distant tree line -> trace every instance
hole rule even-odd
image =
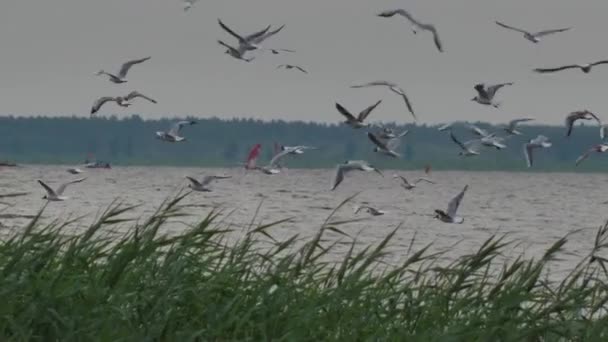
[[[526,170],[522,149],[525,141],[539,134],[547,135],[553,142],[553,148],[537,151],[534,170],[551,171],[574,171],[574,162],[581,153],[599,142],[599,129],[595,126],[576,127],[571,137],[565,138],[565,127],[549,126],[521,126],[521,131],[526,135],[507,139],[508,148],[500,151],[485,149],[481,156],[465,158],[458,156],[459,149],[451,141],[448,133],[437,131],[437,126],[387,124],[399,130],[409,128],[410,132],[399,147],[404,159],[394,160],[373,153],[373,147],[365,135],[365,130],[355,130],[344,125],[299,122],[265,121],[250,119],[196,119],[199,124],[182,129],[187,142],[173,144],[160,141],[155,138],[155,132],[168,129],[175,119],[143,120],[138,115],[126,118],[106,117],[95,118],[63,117],[21,117],[5,116],[0,118],[0,159],[22,163],[75,164],[82,163],[88,154],[116,165],[190,165],[231,167],[242,163],[250,147],[259,142],[265,148],[259,163],[265,163],[271,158],[274,144],[294,145],[305,144],[319,148],[287,161],[286,165],[293,168],[306,167],[314,168],[329,167],[348,159],[364,159],[384,168],[419,169],[430,163],[434,169],[487,170]],[[575,169],[592,171],[608,170],[608,156],[597,155]],[[473,139],[470,132],[457,123],[453,131],[463,140]],[[478,125],[491,131],[500,131],[501,127],[484,124]]]

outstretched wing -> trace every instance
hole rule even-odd
[[[125,98],[125,100],[130,101],[135,98],[142,98],[148,101],[156,104],[157,102],[157,101],[149,97],[142,94],[137,91],[131,91]]]
[[[580,68],[580,66],[578,65],[568,65],[559,67],[551,68],[537,68],[532,71],[534,71],[538,73],[548,73],[560,71],[568,69],[576,68]]]
[[[71,184],[78,183],[83,181],[87,178],[81,178],[63,184],[57,189],[56,194],[58,195],[62,195],[66,188]]]
[[[505,24],[498,21],[495,21],[496,24],[504,28],[515,31],[525,34],[529,34],[529,32],[525,30],[521,29]]]
[[[110,101],[114,101],[117,102],[117,98],[113,97],[105,96],[107,97],[102,97],[96,100],[92,106],[90,114],[93,115],[98,112],[101,107],[106,103]]]
[[[451,140],[455,143],[463,150],[467,150],[468,148],[459,140],[456,137],[450,129],[450,134]]]
[[[497,91],[501,88],[505,86],[510,86],[514,84],[511,82],[506,82],[508,83],[503,83],[490,86],[488,86],[486,90],[487,94],[491,97],[493,97]]]
[[[514,130],[516,126],[520,123],[525,122],[532,121],[535,119],[529,118],[520,118],[522,119],[517,119],[511,120],[508,124],[509,129]]]
[[[603,61],[599,61],[592,63],[591,62],[591,66],[594,66],[602,64],[608,64],[608,60],[601,60]]]
[[[414,25],[419,27],[423,25],[423,24],[418,21],[407,11],[403,9],[393,9],[391,10],[387,10],[382,12],[378,14],[378,16],[385,17],[391,17],[397,14],[402,16],[408,20]]]
[[[269,166],[274,167],[278,165],[278,161],[285,156],[289,154],[290,154],[291,151],[287,150],[283,150],[276,154],[271,160],[269,164]]]
[[[447,213],[450,217],[454,218],[456,215],[459,206],[464,196],[464,195],[468,188],[468,185],[465,185],[464,189],[455,197],[450,201],[448,206]]]
[[[271,25],[268,25],[267,27],[259,31],[253,33],[244,37],[243,37],[248,43],[253,44],[257,44],[267,38],[266,33],[271,34],[267,31],[271,28]],[[279,28],[279,30],[275,32],[275,33],[281,30]]]
[[[351,120],[355,121],[357,120],[348,110],[338,103],[336,101],[336,108],[341,114],[347,118],[347,120],[351,121]]]
[[[38,180],[38,183],[46,190],[47,194],[51,197],[56,197],[57,195],[53,189],[51,188],[41,180]]]
[[[374,81],[362,84],[354,85],[349,88],[361,88],[375,86],[383,86],[392,87],[396,87],[398,86],[394,83],[386,81],[380,80],[376,81]]]
[[[332,189],[332,191],[336,189],[343,180],[344,178],[344,169],[342,164],[338,164],[336,168],[332,183],[331,191]]]
[[[524,144],[524,148],[523,149],[524,155],[527,165],[528,168],[532,167],[533,163],[533,153],[534,145],[530,143],[526,143],[528,144]]]
[[[596,148],[594,147],[585,152],[585,153],[578,157],[575,163],[576,167],[577,166],[583,161],[588,158],[590,154],[596,151]]]
[[[150,59],[152,57],[150,56],[144,58],[132,60],[127,62],[122,65],[118,75],[120,79],[121,78],[125,78],[128,72],[133,65],[139,64],[144,62]]]
[[[194,178],[189,176],[186,176],[186,180],[187,179],[193,184],[191,185],[198,186],[202,186],[203,184]]]
[[[381,99],[374,104],[368,107],[359,113],[358,118],[361,122],[365,120],[369,115],[382,101]]]
[[[383,150],[389,150],[389,149],[386,144],[376,137],[373,133],[369,132],[367,132],[367,135],[370,140],[379,148]]]
[[[425,178],[420,178],[415,181],[415,184],[419,183],[423,181],[431,184],[436,184],[436,183],[432,181]]]
[[[302,72],[306,74],[308,74],[308,72],[303,68],[299,66],[294,66],[295,68]]]
[[[567,28],[553,29],[541,31],[534,33],[533,35],[537,37],[541,37],[544,36],[561,32],[567,31],[571,29],[570,27]]]
[[[232,30],[226,25],[218,18],[218,22],[221,28],[228,33],[234,37],[238,40],[240,44],[247,44],[247,41],[242,37],[238,34]]]
[[[192,121],[184,120],[185,121],[180,121],[173,124],[175,125],[173,125],[168,133],[169,135],[178,136],[180,131],[182,127],[188,125],[192,125],[196,124],[196,121]]]

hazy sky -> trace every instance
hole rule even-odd
[[[585,107],[608,119],[608,91],[603,80],[608,80],[608,66],[600,66],[588,75],[575,71],[541,76],[530,71],[536,67],[592,61],[608,58],[608,47],[606,43],[608,0],[373,0],[200,0],[191,11],[183,13],[180,0],[1,0],[0,5],[0,115],[88,115],[92,103],[98,96],[127,94],[132,88],[159,100],[158,106],[141,102],[126,110],[117,109],[111,104],[101,110],[100,115],[140,113],[149,118],[180,115],[236,117],[334,122],[343,119],[334,108],[335,100],[356,112],[379,99],[385,99],[370,119],[407,122],[411,120],[401,99],[384,89],[348,89],[354,83],[382,79],[391,80],[401,85],[409,95],[422,123],[435,123],[456,120],[479,120],[497,122],[528,115],[546,123],[561,123],[568,112]],[[266,47],[297,49],[297,54],[260,56],[251,64],[230,58],[216,42],[218,38],[235,43],[217,24],[218,17],[238,32],[249,33],[269,25],[287,24],[282,32],[265,43]],[[436,50],[428,33],[413,35],[407,22],[399,17],[384,19],[375,16],[380,10],[405,7],[422,21],[435,23],[443,40],[445,53]],[[515,81],[515,86],[503,89],[498,95],[503,107],[497,110],[471,102],[474,83]],[[531,30],[572,26],[573,30],[548,37],[537,46],[515,33],[495,26],[494,19]],[[151,60],[132,69],[126,84],[116,85],[93,74],[100,69],[116,71],[124,60],[152,55]],[[280,63],[300,64],[311,71],[309,75],[274,69]]]

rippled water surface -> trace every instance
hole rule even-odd
[[[65,194],[71,198],[67,201],[49,203],[44,215],[46,220],[89,215],[83,222],[89,222],[116,199],[126,204],[141,205],[129,217],[139,217],[152,212],[166,199],[187,185],[186,175],[200,177],[206,174],[227,174],[233,178],[212,183],[213,192],[191,194],[186,200],[194,216],[183,220],[191,223],[202,217],[215,207],[223,210],[222,220],[238,231],[248,226],[254,217],[257,224],[288,218],[293,220],[270,230],[275,238],[286,238],[295,234],[312,236],[336,206],[348,197],[358,193],[355,199],[337,212],[335,220],[362,218],[366,220],[345,224],[339,228],[363,244],[378,242],[398,226],[392,250],[405,253],[415,235],[414,249],[433,241],[437,249],[455,245],[451,253],[462,254],[473,252],[491,235],[508,233],[522,242],[511,251],[535,257],[557,239],[572,232],[567,245],[568,255],[560,268],[566,268],[590,251],[596,230],[608,217],[608,176],[603,174],[517,173],[487,172],[433,172],[430,177],[436,184],[420,183],[416,189],[406,192],[391,175],[397,173],[413,180],[423,175],[419,172],[384,171],[384,177],[371,173],[351,173],[336,191],[328,191],[334,170],[290,170],[278,175],[270,176],[255,172],[246,173],[241,169],[217,169],[150,167],[117,167],[110,170],[85,170],[86,181],[69,187]],[[35,180],[42,179],[52,186],[80,177],[68,174],[63,166],[28,166],[0,169],[0,193],[29,192],[27,196],[3,200],[14,206],[3,209],[3,213],[33,215],[44,205],[43,190]],[[471,185],[458,213],[466,219],[463,225],[443,224],[431,216],[434,209],[445,209],[448,201],[460,191],[465,184]],[[363,202],[387,212],[384,216],[371,217],[365,213],[354,214],[353,207]],[[26,219],[0,219],[5,227],[20,226]],[[175,222],[169,229],[180,230],[186,225]],[[344,238],[334,233],[327,236],[336,239]]]

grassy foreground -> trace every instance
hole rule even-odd
[[[608,225],[598,230],[595,247],[561,283],[549,284],[545,277],[547,263],[559,256],[566,239],[555,242],[539,260],[517,259],[503,265],[496,259],[511,245],[502,238],[490,238],[475,251],[442,268],[428,246],[418,251],[400,251],[403,257],[400,265],[388,267],[382,263],[394,232],[375,245],[356,252],[354,241],[341,261],[327,264],[327,253],[335,247],[325,240],[324,233],[343,234],[331,216],[313,238],[303,242],[296,236],[283,242],[272,239],[272,229],[280,229],[281,222],[272,225],[252,227],[238,242],[227,243],[227,230],[219,223],[217,212],[212,212],[198,224],[178,235],[165,235],[167,220],[178,221],[187,211],[180,203],[184,195],[166,202],[153,216],[135,223],[121,218],[132,209],[114,205],[84,231],[75,235],[69,233],[70,222],[42,226],[38,216],[18,234],[0,242],[0,340],[71,341],[204,341],[211,340],[268,341],[364,341],[607,341],[608,321],[605,310],[608,300],[607,271],[600,251],[608,245]],[[117,227],[131,227],[127,234],[117,235]]]

